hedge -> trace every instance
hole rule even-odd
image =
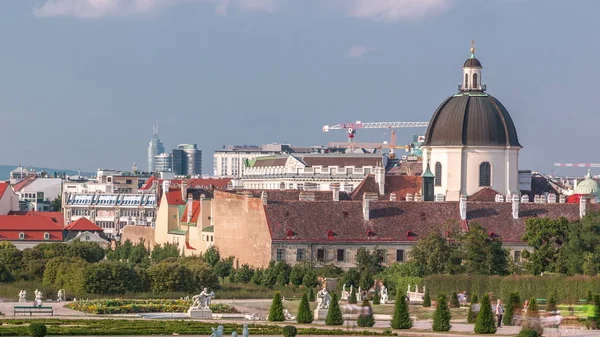
[[[594,293],[600,293],[600,277],[596,276],[561,276],[557,275],[539,276],[528,275],[496,276],[468,275],[433,275],[424,278],[423,282],[427,289],[433,293],[448,293],[465,291],[469,294],[482,294],[492,292],[496,298],[506,298],[513,292],[518,292],[522,298],[546,298],[552,291],[556,290],[557,298],[559,303],[577,303],[578,300],[585,298],[588,289]]]

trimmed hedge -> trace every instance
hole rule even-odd
[[[574,276],[549,275],[545,276],[522,275],[500,276],[469,275],[432,275],[423,279],[424,284],[431,293],[451,293],[455,291],[465,291],[469,294],[480,294],[492,292],[496,298],[508,298],[510,293],[518,292],[522,298],[545,298],[555,290],[558,303],[577,303],[579,299],[586,298],[586,294],[588,290],[594,293],[600,293],[600,276],[586,276],[582,275]]]

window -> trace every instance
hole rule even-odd
[[[491,186],[491,166],[489,162],[484,162],[480,164],[479,171],[479,186]]]
[[[337,252],[337,261],[339,262],[343,262],[345,259],[345,250],[343,249],[338,249]]]
[[[86,235],[85,238],[86,241],[90,241],[90,236],[88,235]]]
[[[370,175],[371,171],[371,169],[369,168],[364,168],[364,175],[367,176],[365,175]]]
[[[130,179],[126,179],[126,184],[132,184],[132,180]]]
[[[404,250],[399,249],[397,250],[396,251],[396,261],[399,262],[403,262],[404,260]]]
[[[24,232],[20,232],[19,234],[19,238],[20,240],[24,240],[25,238],[25,234]]]
[[[303,249],[297,249],[297,252],[296,261],[304,261],[305,257],[305,250]]]
[[[465,74],[465,80],[464,87],[467,88],[468,88],[468,74]]]
[[[478,76],[476,72],[474,75],[473,73],[473,87],[476,88],[477,88],[478,78]]]
[[[317,249],[317,261],[320,262],[324,262],[325,260],[325,250],[323,249]]]
[[[435,172],[434,185],[437,186],[441,186],[442,184],[442,166],[440,162],[436,162],[435,167]]]
[[[521,251],[514,251],[514,262],[520,262],[521,260]]]
[[[346,168],[346,174],[348,175],[352,175],[353,173],[353,168],[349,167],[350,168]]]
[[[284,259],[284,249],[277,249],[276,254],[276,260],[279,261],[283,261]]]
[[[44,240],[49,240],[50,238],[50,234],[47,232],[45,232],[44,235]]]

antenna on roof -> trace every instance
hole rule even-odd
[[[153,135],[158,135],[159,129],[159,128],[158,124],[154,123],[156,124],[153,124]]]

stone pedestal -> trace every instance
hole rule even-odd
[[[188,310],[188,314],[190,318],[199,319],[212,319],[212,312],[210,309],[206,308],[191,308]]]
[[[326,318],[328,311],[328,309],[316,309],[314,312],[314,320],[319,320],[324,321]]]

